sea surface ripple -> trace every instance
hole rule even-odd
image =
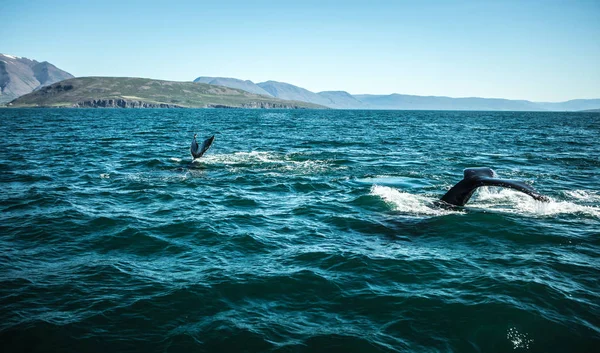
[[[346,111],[326,110],[168,110],[0,109],[0,344],[3,352],[21,351],[124,352],[129,351],[274,352],[593,352],[600,346],[600,113]],[[501,177],[524,180],[552,199],[544,204],[512,190],[482,188],[464,209],[441,209],[434,202],[461,178],[464,167],[491,166]],[[217,135],[213,146],[202,160],[191,163],[189,147],[194,131],[203,137]]]

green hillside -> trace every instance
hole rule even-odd
[[[290,101],[249,93],[242,90],[199,83],[166,81],[141,78],[93,77],[83,77],[65,80],[42,88],[29,94],[24,95],[8,104],[12,107],[110,107],[133,108],[208,108],[212,107],[233,108],[325,108],[318,105],[304,102]]]

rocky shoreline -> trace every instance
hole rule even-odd
[[[37,106],[33,108],[120,108],[133,109],[156,108],[162,108],[171,109],[175,108],[184,109],[196,109],[175,104],[149,102],[138,100],[116,99],[95,99],[78,102],[70,106]],[[264,102],[250,102],[248,103],[244,103],[239,106],[226,105],[222,104],[207,104],[202,108],[229,109],[307,109],[307,108],[292,104],[284,104]],[[6,107],[9,107],[13,104],[9,103]]]
[[[115,99],[99,99],[95,100],[91,100],[80,102],[73,104],[72,108],[184,108],[186,107],[174,104],[160,103],[153,103],[137,100]]]

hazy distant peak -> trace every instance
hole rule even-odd
[[[331,103],[330,100],[306,89],[288,83],[273,81],[265,81],[267,82],[258,83],[257,85],[268,92],[273,96],[281,99],[307,102],[331,107]]]
[[[260,87],[249,80],[243,80],[235,78],[223,77],[216,77],[200,76],[193,81],[196,83],[204,83],[212,85],[222,86],[226,87],[240,89],[252,93],[262,95],[273,96]]]
[[[339,109],[367,109],[370,107],[368,105],[362,102],[349,93],[345,91],[322,91],[317,94],[328,99],[330,102],[328,106]]]
[[[335,95],[341,95],[348,96],[352,96],[351,94],[345,91],[321,91],[323,92],[318,92],[318,94]]]

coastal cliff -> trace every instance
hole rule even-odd
[[[79,102],[73,104],[72,108],[152,108],[187,108],[184,106],[173,104],[148,102],[137,100],[115,99],[98,99]],[[208,104],[203,108],[216,108],[233,109],[237,108],[256,109],[303,109],[300,106],[292,104],[261,102],[250,102],[241,104],[241,106],[226,105],[220,104]]]
[[[73,104],[72,108],[186,108],[175,104],[159,103],[153,103],[136,100],[116,99],[99,99],[93,100],[84,101]]]

